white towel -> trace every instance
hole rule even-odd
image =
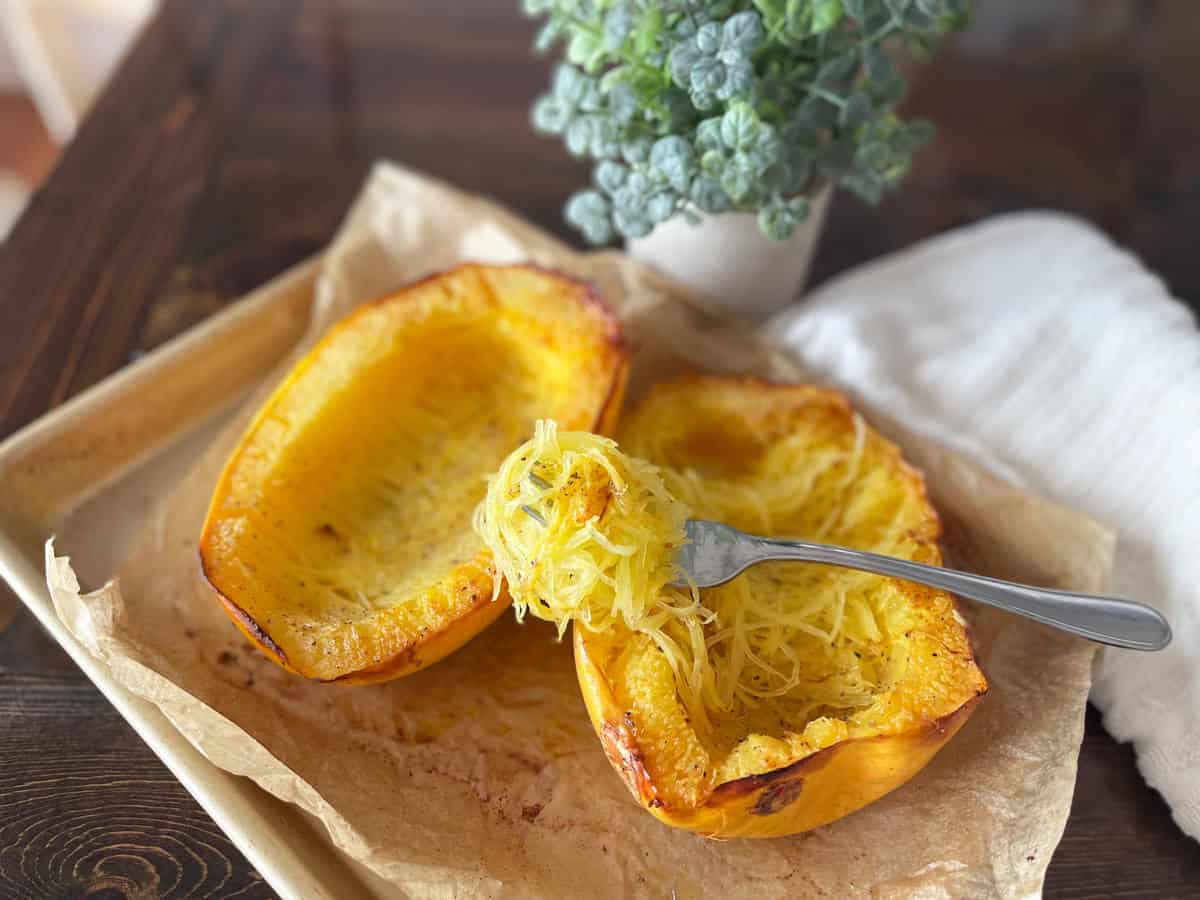
[[[1104,522],[1118,532],[1113,591],[1157,606],[1175,630],[1169,649],[1153,655],[1105,648],[1098,659],[1092,699],[1104,713],[1105,726],[1116,739],[1133,742],[1144,779],[1165,796],[1181,829],[1200,840],[1200,334],[1191,315],[1138,260],[1086,223],[1056,213],[1027,213],[1002,216],[919,244],[836,278],[770,322],[771,333],[811,366],[869,406],[882,409],[1009,479]]]

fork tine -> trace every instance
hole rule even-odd
[[[529,505],[523,504],[519,508],[527,515],[533,519],[539,524],[545,528],[549,525],[543,516]]]
[[[524,513],[532,518],[539,524],[544,527],[548,526],[546,519],[536,510],[527,504],[523,504],[519,507]],[[552,486],[546,481],[535,473],[529,472],[526,477],[528,481],[536,487],[544,491],[551,489]]]

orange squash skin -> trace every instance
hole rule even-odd
[[[609,760],[639,804],[665,824],[715,838],[778,837],[807,831],[835,821],[895,790],[916,775],[961,728],[986,694],[986,685],[953,712],[901,734],[845,740],[818,751],[781,769],[720,784],[702,807],[689,810],[673,810],[659,799],[652,775],[647,771],[638,744],[636,730],[616,701],[601,669],[589,655],[586,643],[576,629],[573,640],[577,673],[588,714]]]

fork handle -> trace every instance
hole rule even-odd
[[[1170,643],[1172,635],[1169,625],[1162,615],[1149,606],[1122,598],[1045,589],[835,546],[755,537],[753,544],[757,555],[753,562],[792,560],[820,563],[865,571],[906,580],[951,592],[985,604],[1015,613],[1067,632],[1109,645],[1138,650],[1160,650]]]

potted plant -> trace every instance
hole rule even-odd
[[[574,194],[566,204],[566,219],[596,245],[624,236],[631,252],[744,314],[763,316],[794,298],[806,276],[830,190],[840,185],[873,204],[905,175],[913,153],[931,134],[928,123],[902,120],[894,113],[906,87],[891,55],[901,49],[929,52],[941,35],[965,22],[967,0],[523,0],[528,14],[546,17],[535,44],[543,51],[561,40],[567,59],[556,69],[550,90],[536,101],[531,115],[536,129],[560,136],[571,154],[594,160],[592,185]]]

